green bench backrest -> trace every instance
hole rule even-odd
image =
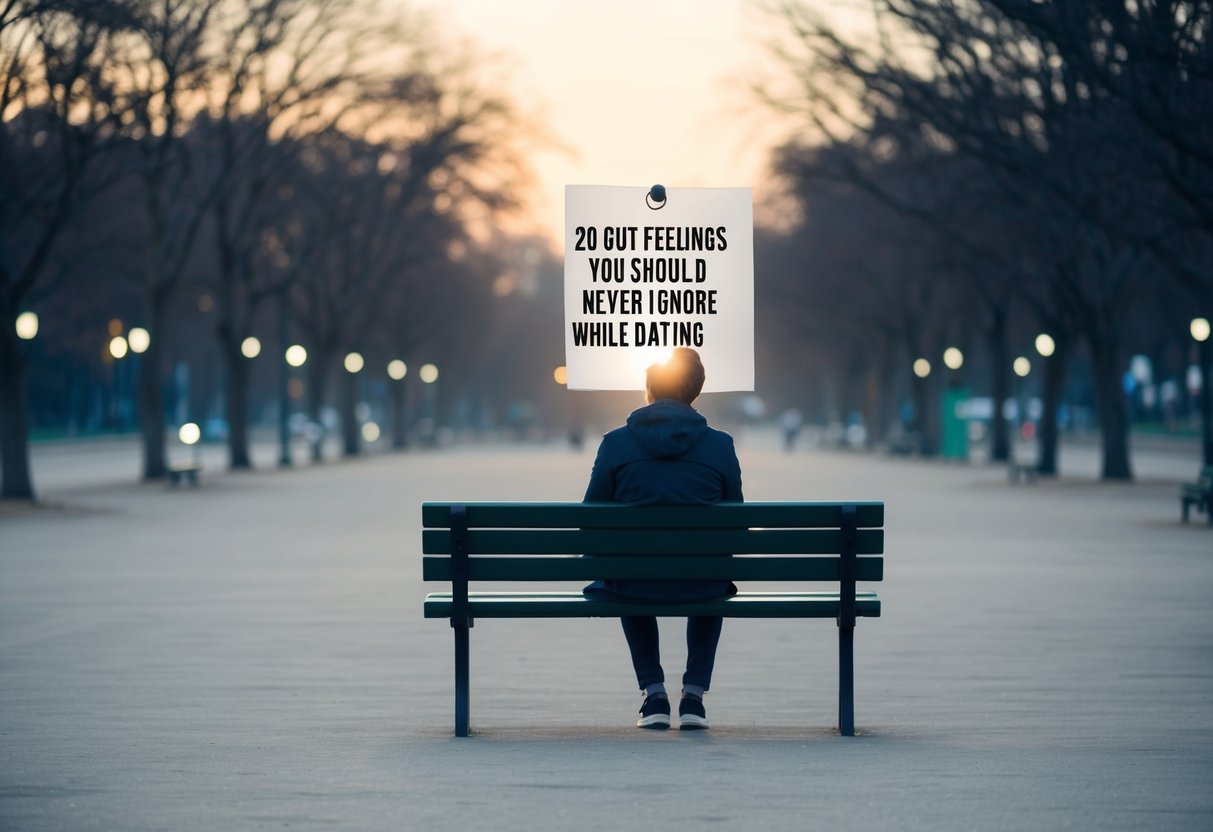
[[[1204,466],[1198,479],[1198,484],[1207,488],[1213,485],[1213,466]]]
[[[611,579],[713,579],[779,581],[839,581],[841,576],[840,557],[843,543],[842,506],[855,505],[856,581],[881,581],[883,571],[883,547],[883,502],[853,503],[751,503],[688,507],[665,507],[572,503],[465,503],[470,581],[553,581]],[[424,503],[423,508],[423,578],[430,581],[452,580],[451,503]]]

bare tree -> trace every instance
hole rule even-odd
[[[287,167],[295,163],[298,139],[335,129],[346,121],[374,119],[368,109],[382,106],[374,97],[383,85],[382,55],[402,50],[411,54],[421,33],[367,19],[365,7],[351,0],[264,0],[230,8],[219,28],[222,45],[208,91],[213,98],[204,129],[214,135],[213,175],[225,183],[215,201],[217,335],[224,363],[230,467],[238,470],[250,467],[248,443],[248,366],[241,350],[262,302],[284,291],[300,269],[283,268],[284,248],[263,252],[264,243],[281,241],[287,216],[280,191],[285,185]]]
[[[122,49],[110,71],[121,94],[117,103],[124,131],[135,149],[134,174],[142,186],[142,199],[147,225],[144,278],[146,324],[153,338],[141,361],[138,388],[139,420],[143,452],[142,477],[149,480],[166,477],[165,420],[163,405],[163,380],[170,304],[185,275],[198,234],[209,209],[223,186],[222,180],[208,178],[199,157],[206,150],[193,142],[189,130],[192,119],[205,106],[204,91],[211,76],[214,48],[210,32],[223,0],[132,0],[139,27],[121,41]]]
[[[55,289],[48,267],[54,248],[88,199],[109,185],[111,178],[95,164],[112,143],[114,127],[111,89],[102,69],[112,50],[114,34],[133,23],[123,4],[101,0],[92,4],[23,0],[0,1],[0,461],[0,498],[33,499],[35,494],[29,468],[26,387],[26,360],[13,323],[26,304],[48,295]]]
[[[471,82],[459,70],[438,69],[411,73],[387,85],[378,97],[384,107],[375,127],[366,132],[380,140],[358,140],[335,130],[316,137],[302,159],[310,174],[300,192],[313,205],[309,213],[315,226],[308,233],[318,244],[312,264],[303,271],[295,319],[309,341],[309,400],[313,418],[317,422],[338,357],[356,348],[391,305],[385,301],[396,295],[422,300],[431,292],[423,286],[432,277],[422,272],[428,259],[446,257],[453,231],[480,212],[493,213],[514,204],[514,183],[520,169],[509,142],[518,125],[513,111],[503,98]],[[354,456],[360,449],[351,379],[347,378],[341,399],[344,453]],[[313,458],[321,459],[323,435],[313,445]]]
[[[994,3],[929,3],[924,0],[877,0],[873,4],[879,35],[870,47],[845,39],[799,2],[780,6],[795,45],[782,54],[808,70],[797,73],[811,123],[823,134],[838,139],[844,131],[868,131],[879,118],[903,123],[903,134],[923,134],[943,149],[975,160],[1002,192],[1001,203],[1025,207],[1070,228],[1069,251],[1035,275],[1047,285],[1042,297],[1068,304],[1092,351],[1104,447],[1104,478],[1129,479],[1127,418],[1124,397],[1117,393],[1121,366],[1118,318],[1144,283],[1142,250],[1161,250],[1170,230],[1148,211],[1158,183],[1131,175],[1142,168],[1133,158],[1151,146],[1149,134],[1129,115],[1126,103],[1084,82],[1058,44],[1023,22],[1003,14]],[[1086,26],[1099,27],[1090,8]],[[1172,73],[1172,81],[1185,85],[1182,73]]]

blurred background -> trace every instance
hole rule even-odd
[[[590,444],[638,404],[638,395],[573,393],[563,389],[561,194],[564,184],[754,185],[756,230],[757,390],[703,398],[702,409],[723,427],[778,430],[788,451],[808,442],[855,450],[1009,463],[1056,476],[1063,437],[1097,445],[1103,479],[1132,480],[1132,442],[1159,442],[1212,465],[1209,319],[1213,317],[1213,9],[1206,2],[1037,2],[1033,0],[640,3],[376,3],[371,0],[0,0],[0,449],[3,497],[28,501],[38,494],[30,443],[123,440],[139,458],[140,477],[155,481],[204,444],[238,470],[473,442]]]

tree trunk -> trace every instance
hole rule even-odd
[[[392,447],[396,449],[404,449],[408,447],[406,408],[406,397],[405,380],[393,382],[391,387],[393,404],[392,425],[393,430]]]
[[[991,425],[991,461],[1003,463],[1008,462],[1010,455],[1009,429],[1003,406],[1010,395],[1010,381],[1008,373],[1009,359],[1006,334],[1006,311],[994,311],[988,338],[988,346],[991,364],[993,411]]]
[[[1199,355],[1199,364],[1201,376],[1201,390],[1199,397],[1202,431],[1202,448],[1203,466],[1213,466],[1213,341],[1207,339],[1198,345]]]
[[[228,429],[229,468],[233,470],[248,470],[252,467],[249,449],[248,389],[249,385],[249,361],[245,359],[238,346],[233,344],[230,338],[221,337],[221,350],[225,366],[226,393],[225,398]]]
[[[879,362],[870,362],[864,374],[863,381],[863,415],[866,433],[865,447],[870,449],[876,447],[878,443],[883,442],[883,422],[881,414],[882,397],[880,386]]]
[[[1120,360],[1119,338],[1115,326],[1095,327],[1088,335],[1088,342],[1091,348],[1094,380],[1101,434],[1103,458],[1101,478],[1105,480],[1133,480],[1129,451],[1129,422],[1122,380],[1122,368]]]
[[[1038,475],[1045,477],[1055,477],[1058,473],[1058,430],[1057,415],[1060,404],[1069,355],[1069,339],[1059,335],[1054,338],[1055,350],[1052,356],[1042,359],[1044,364],[1044,380],[1042,394],[1042,410],[1038,438],[1039,453],[1037,467]]]
[[[360,439],[360,428],[358,424],[356,414],[358,374],[347,372],[342,373],[340,405],[340,418],[343,444],[343,456],[348,457],[355,457],[359,455],[361,450]]]
[[[35,500],[29,460],[29,434],[26,377],[27,362],[13,328],[15,314],[2,314],[0,318],[3,322],[4,331],[0,333],[0,499]]]
[[[328,369],[328,355],[318,350],[316,355],[308,361],[309,372],[308,395],[310,417],[316,429],[315,437],[312,444],[312,461],[318,463],[324,460],[324,445],[326,437],[326,429],[321,417],[326,396]]]
[[[166,330],[163,325],[167,300],[164,292],[155,292],[150,301],[149,325],[152,335],[150,344],[139,363],[140,373],[138,384],[138,414],[143,453],[143,480],[148,481],[165,479],[167,475],[162,379],[162,356],[164,352]]]
[[[285,360],[285,353],[289,345],[289,299],[284,291],[278,298],[278,336],[279,346],[277,359],[279,370],[278,378],[279,396],[278,428],[279,436],[279,467],[290,467],[292,463],[290,423],[290,387],[291,369]]]
[[[919,433],[919,453],[924,456],[935,456],[938,452],[936,416],[938,409],[932,401],[935,392],[929,378],[920,378],[915,376],[912,382],[912,399],[915,413],[914,428]]]

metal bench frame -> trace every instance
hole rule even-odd
[[[1196,483],[1186,483],[1181,486],[1180,494],[1182,522],[1188,523],[1190,508],[1194,505],[1198,511],[1205,511],[1208,524],[1213,525],[1213,466],[1204,466]]]
[[[456,737],[468,736],[470,715],[470,631],[476,618],[587,617],[720,615],[727,617],[835,618],[839,634],[839,731],[845,736],[854,736],[854,629],[857,618],[880,616],[880,601],[873,592],[856,593],[856,582],[883,580],[883,545],[884,505],[878,502],[826,503],[751,503],[688,507],[643,507],[614,504],[552,503],[428,503],[423,504],[423,579],[450,582],[452,592],[427,594],[424,606],[425,618],[447,618],[454,631]],[[534,581],[612,579],[676,579],[681,577],[735,580],[828,581],[838,583],[838,592],[742,592],[728,598],[696,603],[662,603],[589,599],[573,592],[470,592],[472,581]],[[654,549],[665,549],[661,555],[646,554]]]

